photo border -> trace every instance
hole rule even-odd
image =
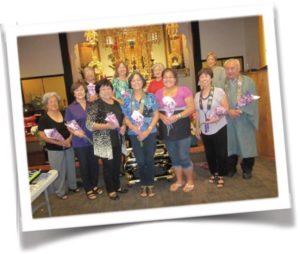
[[[177,12],[129,16],[113,17],[100,19],[82,20],[51,23],[4,25],[6,43],[8,59],[10,91],[11,97],[16,158],[21,216],[22,231],[27,231],[100,225],[104,225],[125,223],[172,219],[227,214],[291,208],[289,187],[284,134],[282,102],[280,93],[279,74],[277,59],[277,51],[274,21],[274,5],[266,4],[259,5],[255,4],[235,7],[208,8],[192,11]],[[215,203],[170,207],[99,213],[36,219],[32,218],[32,212],[28,182],[28,172],[24,168],[28,169],[25,135],[24,130],[22,96],[21,90],[17,38],[21,36],[39,35],[62,32],[71,32],[118,27],[122,24],[122,27],[177,22],[183,22],[211,20],[252,16],[259,16],[263,16],[269,78],[270,96],[275,156],[278,192],[278,197],[251,200],[235,201],[230,201]]]

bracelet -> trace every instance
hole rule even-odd
[[[182,114],[180,113],[175,116],[177,116],[177,120],[178,120],[182,118]]]

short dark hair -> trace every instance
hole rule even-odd
[[[133,72],[132,72],[128,79],[128,83],[130,88],[131,88],[131,83],[134,76],[137,75],[140,77],[143,83],[143,89],[146,85],[146,81],[142,74],[140,72],[136,71],[135,71]]]
[[[85,91],[86,92],[87,92],[87,88],[86,84],[84,80],[77,80],[73,85],[72,83],[71,89],[71,93],[74,94],[74,91],[80,87],[80,86],[84,86],[83,87]]]
[[[202,68],[198,73],[198,78],[203,74],[209,75],[212,79],[213,77],[213,72],[211,68]]]
[[[171,72],[176,80],[176,84],[177,84],[178,78],[177,72],[173,69],[171,68],[167,68],[165,69],[164,69],[162,73],[162,77],[164,77],[164,76],[167,72]]]
[[[96,89],[95,89],[97,94],[99,94],[100,88],[105,86],[110,87],[113,91],[113,86],[110,80],[109,80],[105,78],[100,80],[96,83]]]

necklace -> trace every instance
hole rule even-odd
[[[140,101],[139,107],[137,110],[136,105],[136,100],[134,99],[134,95],[132,95],[131,100],[132,112],[137,111],[139,111],[142,115],[144,110],[145,97],[145,93],[143,93],[143,95]]]
[[[210,109],[211,109],[212,105],[213,98],[214,92],[214,86],[211,85],[210,90],[208,95],[205,99],[205,100],[208,99],[206,110],[204,110],[203,103],[204,98],[203,97],[203,90],[201,90],[199,100],[200,108],[203,113],[204,113],[205,121],[206,122],[208,119],[207,114]],[[204,123],[204,131],[206,134],[209,130],[209,124],[207,123]]]
[[[238,77],[237,86],[237,92],[236,101],[238,102],[240,99],[242,95],[242,77],[240,76]],[[225,92],[227,95],[229,99],[228,92],[228,84],[229,80],[226,78],[225,84],[224,86]]]

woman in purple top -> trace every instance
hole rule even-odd
[[[159,105],[160,116],[159,129],[160,135],[165,143],[172,162],[172,166],[175,171],[177,181],[170,186],[170,191],[176,191],[183,186],[183,192],[189,192],[194,189],[193,176],[193,166],[189,155],[190,145],[190,137],[191,133],[190,126],[190,120],[189,116],[194,112],[194,106],[193,95],[190,89],[184,86],[177,86],[177,74],[173,69],[167,68],[162,72],[164,87],[157,91],[155,95]],[[186,183],[183,178],[185,175]]]
[[[81,128],[81,130],[73,130],[70,128],[67,129],[73,134],[72,141],[72,145],[75,151],[76,157],[78,158],[80,165],[80,171],[83,184],[88,199],[93,200],[97,198],[96,194],[102,194],[103,192],[102,188],[97,187],[99,170],[98,165],[98,159],[94,155],[93,146],[91,142],[92,138],[92,134],[86,127],[86,119],[87,115],[86,111],[89,102],[86,100],[86,96],[87,88],[84,82],[78,81],[72,85],[71,90],[75,98],[74,102],[70,104],[65,113],[65,122],[75,120]]]

